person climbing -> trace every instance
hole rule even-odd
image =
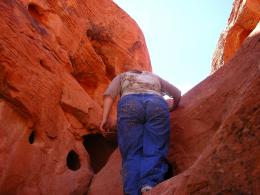
[[[176,109],[181,98],[181,92],[173,85],[151,72],[138,70],[132,70],[120,74],[114,78],[104,93],[103,116],[100,126],[100,130],[105,134],[108,130],[109,115],[111,108],[116,96],[120,94],[120,99],[117,106],[117,135],[119,149],[122,157],[122,167],[121,174],[123,178],[123,185],[124,193],[128,195],[139,195],[143,192],[148,191],[153,187],[164,180],[168,169],[167,158],[170,134],[170,124],[169,111]],[[162,97],[166,94],[174,99],[170,108],[166,100]]]

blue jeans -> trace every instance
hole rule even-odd
[[[170,132],[170,122],[167,102],[160,96],[151,94],[134,94],[132,95],[127,95],[121,98],[118,104],[118,117],[117,121],[118,133],[118,143],[122,158],[122,169],[121,173],[123,177],[124,190],[125,194],[134,195],[139,195],[141,187],[148,185],[150,186],[154,186],[164,180],[169,167],[166,162],[166,158],[168,151]]]

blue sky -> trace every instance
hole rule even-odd
[[[153,72],[175,85],[184,93],[204,79],[210,74],[212,56],[217,44],[220,33],[225,29],[231,11],[233,0],[219,0],[215,1],[203,0],[198,1],[190,0],[117,0],[113,0],[117,4],[129,14],[138,24],[144,33],[152,64]]]

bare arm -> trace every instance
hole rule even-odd
[[[108,125],[108,120],[112,105],[113,105],[113,98],[111,96],[105,95],[103,101],[104,101],[103,108],[103,114],[102,121],[100,125],[100,130],[105,133]]]
[[[118,76],[114,78],[106,90],[103,97],[103,114],[102,121],[100,125],[100,130],[105,134],[108,128],[109,115],[115,98],[120,92],[120,77],[118,74]]]

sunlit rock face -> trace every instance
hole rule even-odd
[[[95,134],[99,132],[98,127],[101,119],[102,94],[110,81],[116,74],[132,68],[140,68],[146,70],[151,70],[150,61],[143,35],[134,21],[124,12],[110,0],[79,0],[1,0],[0,5],[0,126],[0,194],[83,194],[87,192],[92,176],[100,170],[115,147],[98,135],[88,137],[89,134]]]
[[[244,40],[237,44],[235,37],[229,40],[229,45],[234,48],[233,53],[229,58],[227,63],[220,69],[216,68],[214,73],[183,96],[178,109],[171,114],[171,141],[168,159],[173,169],[173,173],[175,176],[158,185],[147,194],[157,195],[162,194],[166,195],[209,194],[258,194],[260,190],[259,188],[260,162],[260,144],[259,140],[260,134],[259,128],[260,104],[260,34],[260,26],[256,14],[248,14],[247,8],[254,4],[256,9],[259,1],[235,1],[233,10],[230,18],[235,21],[247,13],[247,19],[242,20],[240,26],[250,26],[251,30],[247,35],[243,35]],[[120,171],[120,156],[117,149],[112,155],[105,167],[95,176],[91,184],[89,192],[90,195],[100,194],[101,195],[110,194],[119,195],[123,194],[122,189]],[[244,4],[239,11],[237,6],[241,5]],[[225,34],[232,33],[232,29]],[[253,21],[249,25],[248,21]],[[220,55],[221,59],[226,59]]]
[[[227,64],[232,58],[245,40],[248,36],[255,28],[260,19],[260,0],[235,0],[233,4],[233,8],[231,14],[229,18],[227,27],[220,36],[212,61],[212,73],[225,64]]]

